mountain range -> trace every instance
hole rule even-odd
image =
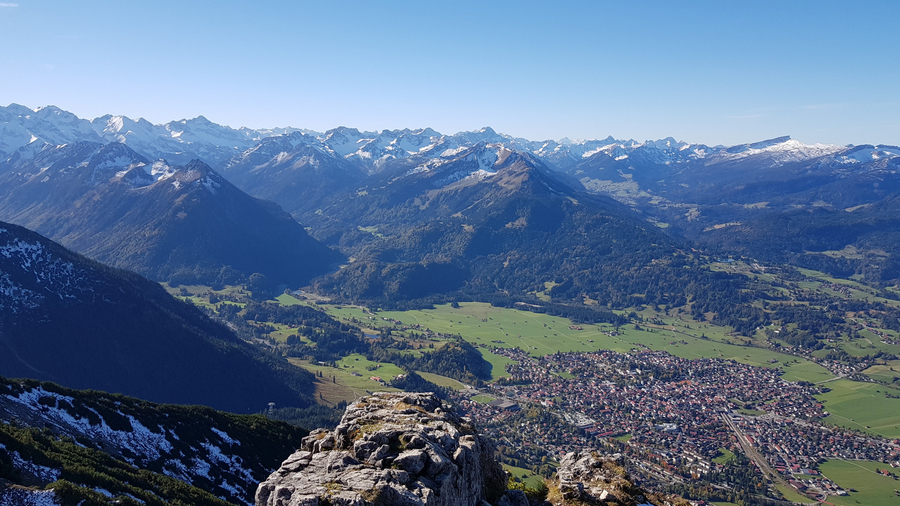
[[[160,281],[179,283],[227,283],[259,273],[279,283],[302,285],[315,275],[323,274],[341,260],[341,256],[310,238],[302,226],[271,202],[258,200],[239,190],[206,164],[196,160],[179,167],[160,160],[151,162],[124,144],[81,141],[41,150],[32,157],[10,159],[0,165],[0,216],[4,219],[28,227],[92,258],[110,265],[131,270]]]
[[[196,158],[205,161],[213,172],[252,196],[273,201],[310,228],[313,236],[356,260],[379,258],[395,266],[391,254],[402,262],[449,262],[445,246],[429,244],[414,255],[396,253],[403,247],[380,253],[370,249],[374,239],[403,242],[412,231],[401,231],[375,216],[387,207],[428,197],[415,174],[458,163],[458,158],[474,149],[507,150],[553,180],[564,181],[570,198],[582,202],[586,193],[611,198],[623,205],[615,213],[653,224],[682,247],[694,243],[718,255],[743,255],[766,260],[811,265],[835,272],[864,274],[870,282],[889,283],[900,274],[889,258],[897,243],[890,235],[871,234],[890,225],[890,210],[899,193],[900,147],[884,145],[841,146],[802,143],[785,136],[736,146],[711,146],[666,139],[643,142],[613,139],[533,141],[498,133],[490,128],[447,135],[430,128],[372,131],[340,127],[322,133],[292,128],[253,130],[219,126],[201,117],[158,125],[114,115],[86,121],[52,106],[35,110],[13,104],[0,110],[0,155],[6,155],[0,173],[24,172],[27,165],[35,176],[47,163],[30,161],[59,149],[58,145],[98,141],[128,146],[146,160],[146,166]],[[105,261],[118,255],[70,242],[65,231],[53,232],[34,217],[35,209],[13,209],[8,204],[0,218],[31,226],[83,252]],[[217,260],[208,266],[177,265],[147,271],[145,258],[118,265],[138,270],[157,279],[182,279],[173,272],[204,271],[193,279],[226,279],[211,272],[231,264]],[[318,246],[307,244],[313,258],[327,258],[300,279],[334,269],[340,255],[330,256]],[[412,213],[413,208],[397,213],[445,220],[439,212]],[[887,255],[834,254],[846,250],[885,251]],[[390,183],[389,200],[380,203],[377,189]],[[482,178],[479,188],[502,181],[503,177]],[[428,190],[446,196],[444,180]],[[236,268],[245,276],[262,268]],[[120,164],[115,173],[128,173],[127,165]],[[232,241],[248,243],[239,232]],[[281,280],[284,273],[263,273]],[[459,203],[452,215],[469,206]]]

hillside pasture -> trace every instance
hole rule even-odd
[[[397,375],[405,372],[394,364],[371,362],[361,355],[353,354],[345,357],[336,363],[337,367],[328,366],[294,358],[288,359],[291,363],[314,373],[321,373],[323,377],[317,378],[316,387],[316,397],[332,405],[342,401],[351,401],[375,391],[400,391],[397,389],[385,386],[370,378],[374,376],[380,377],[385,381],[389,381]]]

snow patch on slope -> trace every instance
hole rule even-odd
[[[44,249],[44,245],[38,242],[31,243],[14,236],[6,229],[0,229],[0,261],[5,261],[6,265],[0,278],[0,309],[9,310],[17,313],[20,309],[34,309],[48,296],[55,296],[62,300],[78,300],[92,291],[83,281],[88,273],[75,267],[73,263],[63,261]],[[28,278],[32,278],[42,292],[37,292],[11,277],[13,272],[19,272]]]
[[[131,431],[120,431],[111,428],[103,417],[97,414],[101,421],[99,425],[94,425],[87,418],[75,417],[63,408],[46,406],[39,403],[40,399],[49,397],[56,400],[56,406],[63,405],[72,405],[74,398],[46,390],[42,387],[38,387],[31,390],[23,392],[16,396],[11,395],[6,398],[32,410],[42,412],[45,419],[69,431],[74,431],[94,440],[107,442],[119,449],[126,450],[143,459],[155,460],[160,458],[162,454],[170,452],[174,449],[163,433],[156,433],[147,428],[131,415],[126,415],[131,427]],[[133,465],[136,459],[125,457]]]

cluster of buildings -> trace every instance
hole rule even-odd
[[[751,366],[730,360],[712,359],[687,360],[664,352],[644,351],[633,354],[604,351],[585,353],[558,353],[535,359],[520,349],[497,348],[491,351],[516,361],[507,367],[510,379],[490,386],[487,393],[506,402],[490,405],[463,399],[464,410],[477,425],[504,444],[521,447],[526,454],[540,455],[540,450],[552,458],[571,450],[613,444],[627,455],[677,479],[701,477],[716,469],[724,450],[739,451],[736,435],[722,417],[727,417],[779,473],[807,489],[837,494],[840,488],[813,472],[819,460],[836,458],[894,462],[900,458],[900,441],[873,438],[851,431],[823,426],[819,420],[828,415],[813,396],[819,388],[785,381],[778,370]],[[514,403],[521,408],[520,412],[505,410],[500,406]],[[815,489],[801,481],[815,479]]]

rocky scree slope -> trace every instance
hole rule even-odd
[[[304,439],[300,449],[292,455],[265,481],[259,485],[256,495],[256,506],[330,505],[334,506],[415,505],[470,506],[490,504],[527,506],[527,499],[521,491],[507,491],[507,476],[494,457],[494,445],[431,393],[376,393],[349,406],[341,422],[332,433],[319,428]]]

